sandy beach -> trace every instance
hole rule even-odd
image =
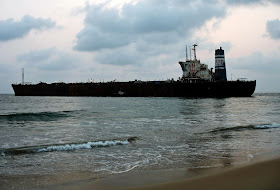
[[[202,189],[219,190],[225,189],[230,190],[243,190],[241,189],[247,190],[251,189],[258,190],[273,190],[280,189],[280,157],[248,164],[227,169],[221,169],[215,172],[212,172],[198,177],[182,180],[159,184],[146,186],[146,184],[142,184],[141,186],[133,187],[127,187],[126,184],[120,185],[113,187],[109,185],[110,181],[106,181],[111,179],[107,179],[101,183],[96,181],[85,184],[80,184],[76,186],[68,187],[64,188],[69,190],[78,189],[86,190],[95,189],[116,189],[139,190],[156,190],[179,189],[194,189],[198,190]],[[141,176],[139,176],[139,180],[141,180]],[[125,184],[125,181],[120,182]]]

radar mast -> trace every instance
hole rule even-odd
[[[199,46],[196,44],[193,45],[194,56],[194,60],[197,61],[196,54],[196,46]]]

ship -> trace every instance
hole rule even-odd
[[[227,80],[227,77],[224,51],[221,47],[215,50],[215,73],[212,67],[210,70],[207,65],[200,62],[196,56],[196,50],[197,44],[194,44],[190,50],[190,58],[188,58],[188,49],[186,45],[186,61],[179,61],[179,65],[181,66],[183,74],[178,80],[171,79],[159,81],[146,81],[136,80],[124,82],[111,81],[109,82],[95,82],[91,81],[89,82],[71,83],[57,82],[48,84],[48,83],[41,82],[36,84],[26,83],[24,81],[24,73],[22,73],[22,83],[16,84],[12,84],[12,87],[15,93],[15,96],[86,96],[109,97],[249,97],[253,95],[256,87],[256,80],[249,81],[249,80],[243,78],[232,81]],[[191,58],[193,49],[193,59]]]

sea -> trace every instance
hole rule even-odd
[[[165,171],[177,169],[182,169],[186,172],[202,168],[212,168],[233,166],[250,162],[255,158],[275,154],[280,156],[280,93],[257,93],[250,97],[216,98],[170,98],[148,97],[19,97],[12,95],[0,95],[0,189],[39,189],[48,185],[52,178],[61,179],[83,175],[93,179],[102,178],[113,175],[117,175],[133,171]]]

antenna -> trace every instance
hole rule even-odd
[[[22,85],[24,85],[24,68],[22,68]]]
[[[187,44],[186,47],[186,61],[188,61],[188,53]]]

